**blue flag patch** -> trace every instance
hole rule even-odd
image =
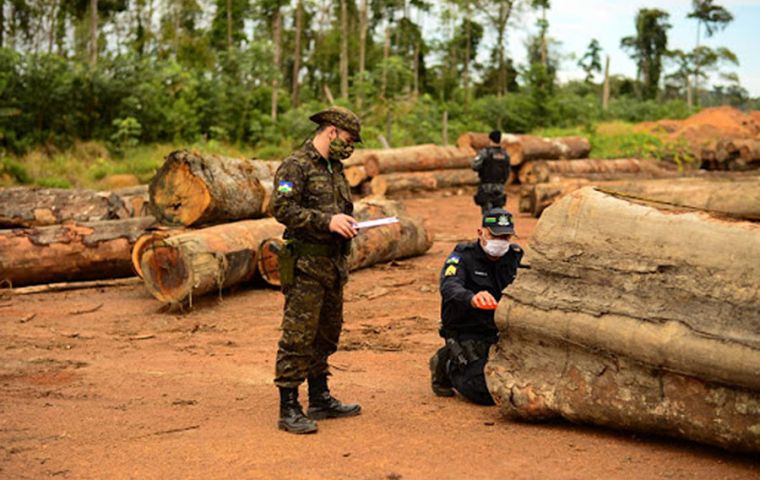
[[[289,193],[292,191],[293,187],[293,183],[288,181],[280,181],[277,188],[277,191],[281,193]]]

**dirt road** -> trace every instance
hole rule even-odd
[[[531,425],[505,421],[493,407],[478,407],[455,398],[437,398],[430,392],[427,360],[440,342],[437,333],[439,302],[436,280],[441,263],[458,240],[474,238],[479,212],[468,195],[406,200],[410,212],[427,219],[438,239],[427,256],[355,272],[347,288],[346,319],[341,349],[333,358],[333,393],[339,398],[362,403],[364,413],[356,418],[321,421],[318,435],[296,436],[276,430],[278,397],[271,380],[283,299],[277,291],[247,288],[200,300],[189,313],[167,312],[141,285],[0,298],[0,478],[68,478],[397,479],[595,479],[628,478],[739,479],[760,478],[760,464],[753,459],[690,443],[567,424]],[[517,216],[519,243],[526,243],[536,221]]]

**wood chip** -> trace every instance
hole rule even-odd
[[[77,315],[95,312],[96,311],[102,308],[104,305],[102,302],[94,307],[88,308],[87,309],[75,310],[67,313],[70,315]]]

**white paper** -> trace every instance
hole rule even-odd
[[[362,229],[375,227],[389,224],[398,223],[399,221],[397,217],[388,217],[384,218],[366,221],[355,224],[355,229]]]

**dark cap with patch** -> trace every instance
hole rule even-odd
[[[310,120],[320,125],[327,124],[333,125],[350,133],[353,137],[355,142],[362,142],[360,135],[361,125],[358,116],[350,110],[346,108],[338,106],[332,106],[309,117]]]
[[[489,229],[492,234],[497,236],[501,235],[514,234],[515,231],[512,214],[506,210],[501,208],[495,208],[489,210],[483,215],[482,226]]]

